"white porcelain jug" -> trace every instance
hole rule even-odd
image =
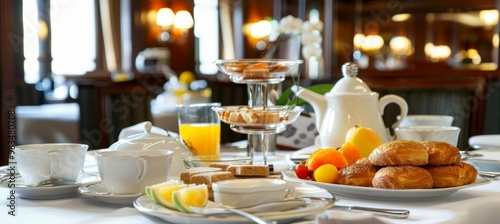
[[[316,124],[319,135],[316,144],[322,147],[340,147],[345,141],[345,137],[348,130],[356,125],[361,126],[368,127],[376,131],[385,143],[386,142],[393,139],[383,122],[382,117],[385,107],[391,103],[395,103],[401,108],[400,120],[404,119],[408,112],[408,107],[406,101],[401,97],[394,95],[387,95],[379,99],[379,94],[373,91],[360,79],[356,77],[358,69],[356,63],[345,63],[342,67],[343,77],[334,86],[331,91],[323,95],[315,93],[305,88],[293,85],[292,89],[296,95],[309,103],[314,109],[316,116]]]

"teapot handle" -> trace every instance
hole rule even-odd
[[[400,119],[393,124],[391,128],[393,128],[393,129],[398,126],[401,121],[407,116],[408,112],[408,106],[406,101],[401,97],[396,95],[390,94],[389,94],[380,98],[379,103],[379,110],[381,115],[383,115],[384,111],[384,109],[388,104],[393,103],[397,104],[400,108],[401,112],[400,113]],[[389,136],[391,140],[395,140],[395,136],[391,135],[389,129],[386,129],[387,133],[387,136]]]

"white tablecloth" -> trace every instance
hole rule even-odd
[[[383,223],[496,223],[500,218],[499,208],[500,204],[500,180],[493,180],[488,184],[461,190],[447,198],[428,201],[379,201],[350,198],[339,196],[340,200],[336,204],[346,205],[370,206],[387,208],[410,209],[410,216],[406,219],[393,219],[380,216],[367,215],[373,219]],[[14,200],[16,216],[9,215],[8,200],[10,188],[1,187],[0,192],[1,204],[0,223],[130,223],[165,223],[161,220],[142,214],[133,207],[111,205],[99,202],[93,198],[79,197],[51,200],[29,200],[18,198]],[[274,164],[277,170],[288,168],[283,156],[291,151],[278,151],[269,157],[269,163]],[[334,209],[318,215],[324,216],[331,215],[336,219],[343,218],[336,223],[357,223],[346,221],[345,217],[356,217],[350,212],[345,212]],[[485,158],[493,158],[500,159],[500,150],[493,150],[483,149],[476,151],[485,154]],[[312,215],[298,221],[303,222],[313,222],[317,215]],[[256,154],[256,161],[260,161],[260,155]]]

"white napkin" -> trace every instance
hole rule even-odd
[[[116,223],[126,224],[128,223],[132,224],[143,223],[143,224],[148,223],[165,223],[165,222],[155,217],[150,216],[140,213],[137,209],[129,207],[122,208],[107,214],[104,216],[98,217],[82,222],[83,223],[101,224]]]
[[[475,148],[494,147],[500,147],[500,134],[498,135],[482,135],[474,136],[469,138],[469,145]]]
[[[121,139],[122,139],[134,134],[143,133],[145,132],[145,130],[144,126],[147,121],[143,122],[142,122],[129,127],[123,128],[120,133],[118,138]],[[156,126],[152,126],[151,131],[151,133],[159,134],[164,135],[168,135],[167,131],[163,129]]]

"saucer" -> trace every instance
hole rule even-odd
[[[123,204],[121,205],[127,204],[132,205],[137,198],[144,193],[126,194],[117,194],[109,193],[107,189],[102,182],[94,182],[92,183],[84,184],[77,189],[79,193],[85,196],[92,197],[102,202],[113,204]]]
[[[19,175],[8,176],[0,178],[0,187],[11,188],[20,198],[29,199],[57,199],[77,196],[78,194],[77,190],[79,186],[86,183],[93,182],[100,180],[99,176],[92,173],[87,173],[83,172],[73,184],[69,184],[48,186],[41,186],[37,187],[24,185],[25,184],[21,176]]]

